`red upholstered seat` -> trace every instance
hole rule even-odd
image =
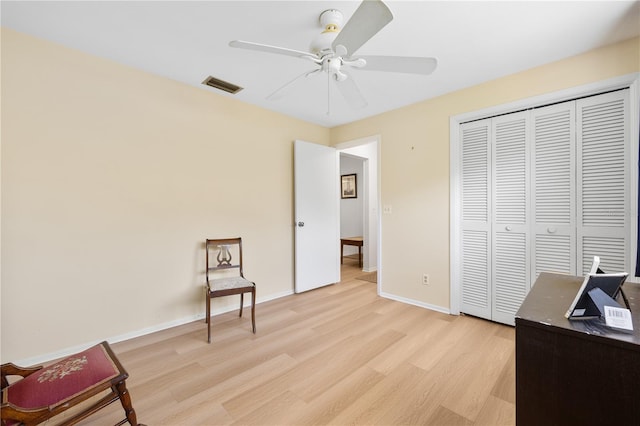
[[[98,394],[111,390],[108,394],[101,397],[86,409],[66,419],[62,424],[74,424],[119,399],[127,417],[118,424],[128,422],[132,425],[137,425],[136,413],[132,406],[130,396],[125,384],[128,375],[106,341],[68,357],[49,366],[26,369],[10,364],[2,364],[2,425],[15,425],[19,424],[32,425],[41,423],[92,397],[98,398]],[[16,375],[24,378],[10,383],[7,377]]]
[[[40,370],[13,384],[7,390],[7,401],[16,406],[26,409],[49,407],[53,408],[68,401],[74,397],[94,387],[102,385],[120,374],[117,368],[111,359],[106,353],[103,345],[97,345],[86,350]]]

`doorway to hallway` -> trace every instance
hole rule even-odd
[[[341,174],[357,173],[358,185],[357,198],[341,199],[340,226],[341,237],[362,237],[364,241],[362,249],[362,272],[367,273],[376,272],[378,289],[379,294],[381,287],[380,254],[380,239],[381,221],[379,205],[380,199],[380,172],[379,162],[380,139],[378,135],[339,144],[335,146],[339,154]],[[345,255],[357,254],[359,248],[345,246]],[[342,167],[346,164],[350,164],[351,169]]]

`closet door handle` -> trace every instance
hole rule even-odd
[[[512,229],[512,227],[508,225],[505,227],[506,232],[507,231],[511,231]]]
[[[549,227],[547,230],[548,233],[552,234],[557,232],[557,229],[554,227]]]

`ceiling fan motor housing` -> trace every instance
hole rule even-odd
[[[343,16],[341,12],[335,9],[330,9],[322,12],[319,18],[320,23],[324,29],[310,44],[310,51],[321,56],[331,53],[333,53],[332,44],[335,38],[339,32],[343,21]]]

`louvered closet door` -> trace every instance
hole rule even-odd
[[[533,272],[531,282],[535,282],[540,272],[555,272],[576,275],[576,239],[575,220],[576,212],[575,191],[576,187],[575,176],[575,102],[572,101],[547,107],[536,109],[531,112],[532,120],[532,196],[533,210],[534,233],[532,244]]]
[[[601,269],[607,272],[630,272],[631,261],[625,253],[630,253],[630,172],[628,162],[624,158],[630,158],[630,146],[627,117],[629,105],[629,90],[623,90],[576,101],[578,128],[577,148],[578,186],[578,215],[579,221],[577,229],[578,243],[579,275],[587,272],[595,254],[601,257]]]
[[[490,177],[490,161],[489,152],[490,130],[490,119],[476,122],[463,124],[460,129],[461,147],[461,197],[462,201],[461,264],[461,311],[476,316],[491,319],[491,309],[490,266],[491,261],[489,248],[490,234],[490,191],[489,187]]]
[[[529,229],[529,163],[528,159],[529,121],[529,112],[521,112],[494,118],[492,122],[494,142],[492,153],[493,187],[493,223],[492,254],[493,260],[492,281],[493,293],[492,320],[514,325],[514,316],[530,288],[529,275],[530,266]]]

